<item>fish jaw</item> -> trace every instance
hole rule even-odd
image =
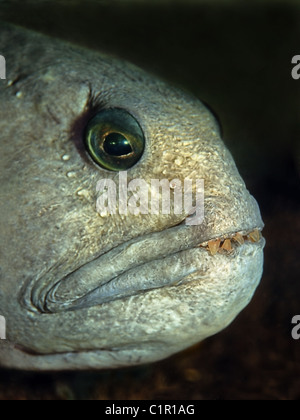
[[[183,223],[172,228],[135,239],[118,247],[105,255],[107,263],[122,259],[121,265],[130,262],[130,254],[135,261],[134,269],[123,266],[120,278],[114,278],[80,298],[66,303],[64,293],[58,289],[63,282],[58,282],[57,286],[41,295],[41,306],[36,300],[32,320],[37,318],[35,336],[43,335],[43,340],[31,341],[30,336],[17,345],[9,358],[7,351],[0,351],[1,363],[26,369],[43,370],[103,369],[108,366],[114,368],[148,363],[163,359],[217,333],[227,327],[249,303],[260,281],[263,270],[263,250],[265,242],[260,232],[264,227],[253,198],[249,198],[257,212],[247,216],[248,222],[238,233],[233,231],[233,225],[225,232],[207,230],[208,221],[201,226],[187,226]],[[82,267],[87,280],[99,266],[105,271],[105,262],[101,257]],[[208,245],[212,240],[224,243],[231,238],[231,250],[214,253],[210,252]],[[154,273],[155,282],[151,287],[140,289],[139,285],[149,283],[149,273]],[[80,319],[81,334],[69,334]],[[166,243],[172,243],[174,247],[163,256]],[[48,339],[44,332],[51,319],[51,327]],[[131,286],[120,294],[121,285]],[[72,281],[72,273],[63,281]],[[116,313],[122,315],[116,319]],[[164,274],[159,278],[159,272]],[[141,263],[137,264],[138,257]]]
[[[9,341],[0,343],[0,358],[3,366],[31,370],[61,370],[102,369],[108,366],[116,368],[153,362],[167,357],[219,332],[228,326],[249,303],[261,279],[263,268],[263,249],[265,242],[262,237],[257,243],[247,242],[235,248],[234,255],[219,254],[212,256],[203,248],[191,250],[210,268],[204,272],[200,270],[195,272],[181,284],[173,285],[160,289],[153,289],[144,293],[102,304],[67,312],[43,315],[45,324],[50,316],[57,329],[57,339],[53,353],[48,353],[53,343],[53,335],[42,350],[33,351]],[[61,325],[70,329],[79,318],[86,327],[86,331],[70,343],[69,339],[62,340],[59,330]],[[123,317],[117,322],[111,322],[109,326],[109,318],[113,316],[116,308],[122,309]],[[108,335],[115,337],[113,345],[106,347],[103,327]],[[161,308],[164,308],[164,324],[161,323]],[[88,321],[95,319],[92,330]],[[75,345],[78,351],[72,351]]]
[[[206,200],[206,218],[203,224],[196,226],[186,226],[184,221],[177,226],[130,240],[60,278],[50,278],[42,277],[22,289],[22,306],[14,314],[14,320],[8,319],[8,341],[0,344],[0,365],[23,369],[40,370],[103,369],[148,363],[163,359],[217,333],[227,327],[248,304],[253,296],[262,276],[264,239],[260,235],[263,226],[257,204],[246,191],[245,201],[240,203],[241,217],[223,218],[211,213],[211,197]],[[208,245],[212,242],[224,243],[231,238],[231,249],[216,253],[211,252]],[[84,272],[83,280],[85,291],[84,295],[78,295],[71,280]],[[94,287],[93,282],[101,269],[102,273],[113,269],[114,275],[99,283],[99,287]],[[116,261],[120,263],[120,274],[116,276]],[[23,331],[22,339],[17,338],[19,330]],[[80,330],[74,329],[74,325],[80,325]],[[131,268],[130,261],[135,262]]]

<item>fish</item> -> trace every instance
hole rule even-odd
[[[110,369],[150,363],[167,358],[225,329],[250,302],[262,278],[265,240],[262,235],[264,225],[258,204],[248,191],[230,152],[223,142],[219,123],[210,110],[193,95],[126,61],[13,25],[0,22],[0,54],[5,58],[6,79],[0,79],[0,216],[1,234],[0,273],[0,315],[5,319],[6,339],[0,341],[0,367],[34,371]],[[161,205],[166,181],[170,187],[165,196],[170,198],[169,212]],[[153,187],[153,181],[160,181],[158,190]],[[183,197],[191,204],[182,207]],[[158,205],[150,206],[150,196]]]

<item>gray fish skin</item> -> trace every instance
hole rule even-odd
[[[262,276],[264,238],[255,243],[248,241],[243,245],[234,244],[233,253],[212,255],[201,245],[212,239],[231,237],[237,232],[247,233],[264,229],[258,205],[248,192],[231,156],[221,140],[218,126],[213,116],[199,100],[160,81],[132,65],[15,27],[0,22],[0,54],[5,55],[7,66],[7,80],[0,80],[0,220],[1,228],[0,279],[0,314],[7,319],[7,340],[0,340],[0,366],[28,370],[52,370],[113,368],[148,363],[165,358],[217,333],[229,325],[252,298]],[[150,183],[151,179],[205,179],[205,220],[200,226],[186,226],[184,222],[188,214],[124,216],[117,214],[102,218],[96,210],[96,186],[99,179],[108,178],[118,183],[118,174],[100,168],[88,157],[83,140],[85,127],[91,117],[91,91],[106,108],[124,108],[139,121],[146,137],[146,149],[140,161],[128,171],[128,181],[140,178]],[[101,287],[110,281],[118,289],[117,279],[124,282],[127,294],[101,300]],[[141,290],[151,277],[152,287]]]

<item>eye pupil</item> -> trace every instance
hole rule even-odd
[[[127,138],[121,134],[117,133],[112,133],[107,136],[103,145],[104,149],[106,153],[112,156],[125,156],[131,154],[133,150]]]

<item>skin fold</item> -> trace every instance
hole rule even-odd
[[[6,340],[0,340],[0,366],[29,370],[97,369],[111,368],[148,363],[165,358],[219,332],[230,324],[251,299],[262,277],[264,239],[259,235],[252,241],[248,233],[261,231],[263,226],[258,205],[248,192],[231,156],[221,139],[219,127],[213,116],[197,98],[170,86],[130,64],[0,22],[0,53],[6,58],[7,78],[0,81],[0,218],[1,234],[0,273],[0,314],[6,318]],[[139,161],[127,171],[128,181],[143,179],[150,185],[152,179],[204,180],[204,221],[192,227],[185,223],[192,209],[184,209],[179,215],[171,208],[170,214],[115,214],[102,217],[97,210],[97,183],[102,179],[112,180],[119,187],[119,173],[102,168],[91,159],[85,143],[86,130],[90,120],[103,109],[121,109],[133,116],[141,128],[145,138],[145,149]],[[209,253],[208,242],[220,239],[222,244],[226,238],[232,239],[232,250]],[[238,232],[245,241],[233,240]]]

